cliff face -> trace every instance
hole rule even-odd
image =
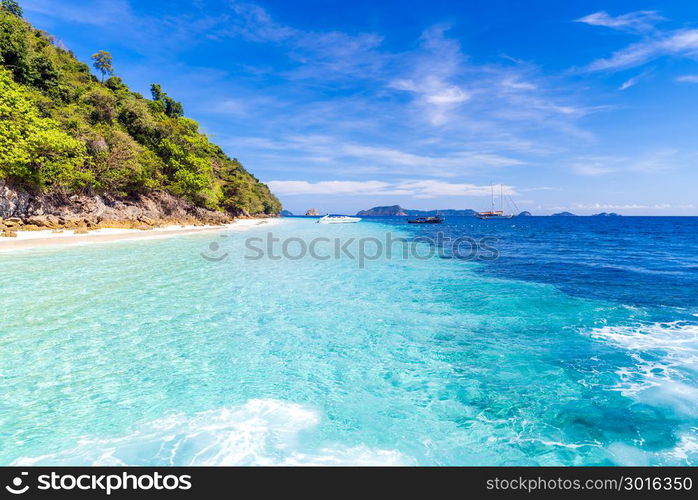
[[[118,76],[112,76],[101,81],[92,74],[88,65],[79,61],[50,35],[34,28],[21,17],[21,12],[4,9],[0,5],[0,179],[3,183],[0,195],[0,217],[24,218],[45,214],[61,217],[65,215],[105,216],[130,222],[136,215],[161,219],[201,217],[205,220],[228,220],[234,215],[274,215],[280,213],[281,205],[276,197],[235,159],[229,157],[202,132],[196,122],[185,117],[183,106],[165,93],[159,85],[151,85],[152,100],[132,91]],[[112,75],[111,56],[103,52],[109,63],[105,76]]]
[[[204,209],[166,192],[154,192],[134,195],[128,198],[115,198],[108,195],[84,195],[61,193],[53,193],[47,194],[16,189],[0,180],[0,230],[9,229],[23,229],[28,230],[84,227],[88,229],[103,227],[147,228],[168,224],[220,224],[232,222],[232,216],[223,212]]]

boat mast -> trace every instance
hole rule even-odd
[[[491,181],[491,211],[494,211],[495,206],[494,197],[494,191],[493,184]]]
[[[500,209],[503,213],[503,186],[504,185],[500,184]]]

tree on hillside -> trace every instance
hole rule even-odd
[[[2,0],[0,4],[1,9],[10,13],[20,18],[24,17],[23,16],[23,11],[21,7],[16,0]]]
[[[106,51],[100,50],[100,51],[92,55],[93,63],[93,67],[99,71],[102,75],[102,80],[103,82],[106,76],[111,76],[115,73],[112,64],[112,55]]]
[[[153,83],[152,85],[151,83],[151,93],[153,101],[162,101],[164,95],[166,95],[162,90],[161,86],[162,85]]]
[[[151,84],[151,92],[153,101],[160,103],[162,110],[167,116],[172,118],[181,117],[185,114],[181,103],[176,101],[163,92],[159,84]]]

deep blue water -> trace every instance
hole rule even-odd
[[[552,284],[569,295],[606,300],[629,305],[672,309],[666,313],[669,319],[687,319],[698,312],[698,217],[537,217],[533,216],[502,220],[482,220],[472,217],[448,217],[443,224],[405,225],[405,217],[365,218],[365,221],[389,225],[408,230],[415,236],[427,236],[435,239],[438,231],[453,239],[466,235],[476,239],[490,236],[497,238],[498,259],[487,262],[478,272],[491,276]]]

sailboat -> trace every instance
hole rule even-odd
[[[500,209],[495,211],[495,206],[494,187],[491,183],[491,210],[487,211],[479,212],[475,215],[480,219],[486,220],[493,219],[510,219],[514,217],[514,213],[505,213],[504,208],[504,202],[503,187],[500,183]],[[514,201],[509,199],[512,203]]]

